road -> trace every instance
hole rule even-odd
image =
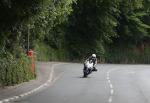
[[[87,78],[82,78],[82,70],[83,66],[82,64],[72,63],[66,63],[68,64],[64,64],[56,66],[55,65],[54,72],[53,81],[50,85],[43,89],[34,93],[24,97],[11,102],[12,103],[150,103],[150,66],[148,65],[125,65],[105,64],[101,64],[97,65],[98,72],[94,72]]]

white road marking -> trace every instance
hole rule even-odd
[[[63,74],[65,72],[62,73],[53,80],[52,82],[54,82],[60,78]]]
[[[109,74],[109,71],[106,73]]]
[[[9,99],[4,99],[3,103],[4,102],[9,102]]]
[[[112,88],[110,93],[112,94],[110,95],[113,95],[114,91]]]
[[[14,98],[10,98],[10,100],[14,100]]]
[[[110,78],[110,74],[114,69],[112,71],[112,69],[108,71],[107,72],[107,78],[106,78],[110,88],[110,95],[108,99],[108,102],[111,103],[113,99],[114,98],[112,98],[114,93],[113,84],[111,82]]]
[[[18,99],[19,97],[20,96],[16,96],[12,99]],[[11,99],[11,98],[10,97],[10,99]]]
[[[46,87],[51,84],[51,86],[54,82],[55,81],[61,76],[59,75],[56,79],[55,77],[54,81],[52,81],[53,77],[54,71],[55,66],[65,64],[63,63],[58,63],[60,64],[56,64],[52,65],[50,74],[49,78],[46,83],[45,83],[34,89],[25,93],[21,94],[17,96],[13,96],[13,97],[1,100],[0,103],[8,102],[15,99],[21,98],[25,96],[29,95],[39,90],[44,87]]]
[[[111,84],[110,83],[110,88],[113,89],[113,85]]]
[[[107,77],[109,77],[109,73],[107,73]]]
[[[113,99],[112,96],[113,98],[114,91],[113,86],[110,79],[110,73],[115,70],[117,69],[112,69],[108,71],[107,72],[107,77],[106,78],[108,83],[110,87],[110,96],[108,100],[109,103],[111,103]],[[128,73],[134,74],[135,72],[136,71],[132,71]]]
[[[109,76],[108,78],[107,76],[107,80],[110,80]]]
[[[108,100],[109,103],[113,102],[112,101],[112,96],[110,96]]]
[[[109,84],[111,84],[110,78],[108,81]]]

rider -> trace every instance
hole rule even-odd
[[[88,61],[92,61],[93,63],[93,67],[92,71],[97,71],[96,67],[97,61],[96,54],[91,54],[93,55],[89,57],[85,62],[86,63]]]

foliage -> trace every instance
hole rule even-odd
[[[9,85],[19,83],[33,78],[30,67],[31,63],[25,55],[28,49],[28,41],[30,46],[29,49],[34,49],[37,54],[38,60],[44,60],[67,61],[82,60],[92,53],[96,53],[99,59],[106,62],[113,63],[149,63],[150,61],[149,53],[150,27],[150,0],[27,0],[23,1],[17,0],[0,0],[0,14],[1,12],[0,21],[0,59],[0,85]]]
[[[139,64],[137,63],[142,64],[140,63],[145,64],[149,64],[150,62],[150,51],[149,53],[150,47],[148,47],[143,51],[145,52],[141,53],[137,50],[136,51],[136,47],[133,45],[134,46],[126,47],[114,47],[111,49],[108,50],[106,54],[107,54],[105,58],[105,62],[110,63],[123,63],[134,64],[132,63],[136,64],[134,63]]]
[[[1,52],[0,57],[1,57],[0,62],[0,86],[5,86],[17,84],[22,82],[29,81],[29,80],[34,78],[34,74],[31,71],[31,62],[29,58],[22,54],[21,58],[16,59],[12,54],[8,53],[2,54]]]
[[[103,46],[104,43],[108,43],[112,41],[112,39],[110,38],[117,36],[117,34],[115,28],[117,26],[118,20],[117,22],[117,18],[119,15],[119,11],[118,7],[119,5],[119,1],[117,0],[109,1],[111,0],[79,0],[76,2],[78,3],[73,5],[74,9],[69,21],[68,32],[66,36],[68,49],[71,52],[72,58],[77,57],[81,57],[81,59],[84,55],[88,55],[97,51],[97,46],[98,47],[101,46],[99,50],[98,51],[103,52],[105,51],[101,48],[105,48]],[[101,55],[101,52],[100,54],[97,55]]]
[[[1,11],[0,21],[1,25],[0,26],[0,46],[1,50],[0,51],[2,56],[6,53],[6,57],[1,58],[1,62],[0,63],[2,64],[0,69],[4,72],[0,72],[1,78],[0,76],[1,84],[4,85],[9,85],[18,83],[22,82],[26,79],[30,79],[32,78],[27,78],[30,76],[32,77],[31,71],[28,71],[30,67],[30,62],[27,61],[29,60],[24,60],[24,64],[26,65],[20,64],[20,61],[25,57],[21,54],[26,54],[26,53],[28,49],[28,38],[29,40],[29,45],[30,45],[29,49],[33,49],[35,48],[38,41],[46,43],[50,43],[50,40],[57,39],[58,43],[53,45],[59,45],[59,46],[56,51],[55,48],[51,47],[53,52],[58,51],[56,52],[58,53],[53,53],[54,55],[58,55],[51,58],[52,59],[56,59],[56,56],[59,60],[65,54],[57,52],[59,51],[64,47],[60,45],[62,41],[63,35],[59,38],[55,38],[54,34],[58,37],[57,34],[58,31],[62,29],[60,28],[62,27],[56,26],[62,24],[63,22],[67,20],[68,13],[69,15],[72,10],[71,4],[76,1],[72,0],[27,0],[23,1],[17,0],[1,0],[0,3],[0,13]],[[16,80],[8,80],[8,83],[6,79],[10,79],[13,78]],[[28,73],[28,77],[25,75],[24,71]],[[14,75],[10,73],[15,72]],[[46,50],[48,47],[50,46],[46,46]],[[59,30],[54,30],[57,28]],[[6,72],[8,71],[8,68],[10,72]],[[28,67],[26,66],[28,63]],[[3,77],[2,75],[1,73],[3,73]],[[19,75],[22,74],[24,75]],[[20,79],[22,80],[17,80]]]
[[[120,8],[121,14],[120,12],[120,17],[118,18],[119,22],[118,28],[117,28],[119,36],[118,40],[125,43],[126,42],[130,42],[135,44],[135,45],[139,42],[141,42],[144,38],[148,38],[149,36],[148,29],[150,29],[150,26],[144,23],[144,19],[143,17],[147,15],[148,15],[149,11],[149,9],[144,5],[146,4],[142,3],[147,1],[146,5],[148,5],[149,4],[150,6],[150,1],[144,0],[134,0],[132,1],[128,0],[126,1],[122,1],[120,4]]]
[[[41,43],[39,41],[36,45],[35,49],[36,51],[37,60],[42,61],[68,61],[68,55],[66,50],[64,49],[54,49],[48,45],[44,44],[46,43]]]

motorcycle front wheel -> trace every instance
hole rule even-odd
[[[88,71],[89,70],[85,69],[83,71],[83,77],[87,77],[88,73]]]

